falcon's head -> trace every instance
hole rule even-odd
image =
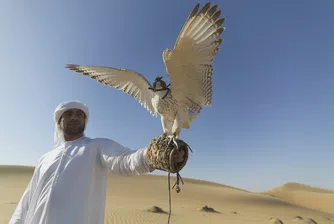
[[[153,89],[156,90],[162,90],[167,88],[166,82],[162,80],[162,77],[158,76],[154,79],[156,80],[153,82]]]

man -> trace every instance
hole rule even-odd
[[[153,162],[160,160],[160,164],[168,164],[168,158],[157,157],[159,153],[151,152],[154,148],[160,150],[158,144],[152,145],[152,142],[148,147],[134,151],[127,148],[112,140],[99,138],[92,139],[84,135],[84,131],[89,118],[89,113],[88,108],[84,103],[77,101],[70,101],[59,104],[54,113],[55,128],[54,143],[54,148],[42,156],[38,161],[32,177],[18,204],[9,224],[104,224],[104,219],[106,191],[108,176],[108,172],[123,176],[141,175],[161,168],[158,163],[156,167]],[[148,156],[145,155],[149,152]]]

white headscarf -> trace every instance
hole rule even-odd
[[[55,124],[54,137],[54,148],[55,148],[61,145],[63,142],[62,134],[60,128],[58,124],[58,122],[61,117],[63,113],[69,109],[79,109],[83,111],[85,113],[86,117],[85,123],[87,124],[89,116],[89,111],[87,105],[81,102],[76,100],[71,100],[73,101],[69,101],[61,103],[58,105],[54,112],[54,120]]]

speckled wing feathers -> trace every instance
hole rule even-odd
[[[124,92],[133,97],[148,111],[154,116],[159,116],[152,105],[153,92],[148,89],[151,85],[144,76],[138,73],[128,69],[118,68],[114,68],[98,66],[85,66],[73,64],[67,64],[66,68],[88,76],[93,79],[99,82],[108,86],[113,87]]]
[[[167,49],[163,53],[163,60],[165,64],[167,72],[170,75],[172,95],[178,100],[187,103],[189,108],[191,104],[196,106],[199,110],[201,106],[211,106],[212,102],[212,86],[213,62],[216,55],[220,49],[220,46],[223,40],[220,36],[225,29],[221,26],[225,19],[223,18],[219,19],[221,12],[220,10],[217,11],[218,6],[216,5],[210,8],[210,3],[208,3],[197,13],[199,9],[199,4],[196,5],[190,14],[183,27],[178,37],[173,50]]]

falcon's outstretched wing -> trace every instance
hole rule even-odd
[[[207,3],[197,15],[199,4],[196,5],[186,21],[178,37],[173,50],[165,49],[163,53],[163,60],[165,64],[167,72],[170,77],[172,94],[177,100],[185,102],[190,105],[195,103],[199,106],[211,106],[212,102],[212,78],[213,68],[212,64],[223,40],[220,36],[224,30],[224,28],[220,26],[224,23],[224,18],[219,19],[222,10],[217,10],[218,6],[216,5],[210,8],[210,3]]]
[[[120,68],[116,68],[97,66],[87,66],[72,64],[67,64],[66,68],[88,76],[93,79],[99,82],[108,86],[113,87],[124,92],[138,100],[140,104],[150,112],[154,116],[159,116],[155,110],[152,105],[151,101],[153,97],[153,91],[149,89],[149,87],[153,88],[146,78],[142,75],[129,69]]]

